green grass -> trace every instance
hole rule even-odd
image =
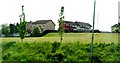
[[[91,42],[92,34],[93,33],[64,33],[63,38],[63,42],[78,42],[78,41],[83,43],[90,42]],[[94,38],[95,36],[94,42],[95,42],[102,43],[100,42],[108,43],[115,42],[113,43],[118,43],[118,34],[116,33],[95,33]],[[60,40],[59,34],[57,33],[50,33],[48,34],[43,37],[25,37],[24,42],[48,42],[46,41],[52,42],[56,41],[59,42]],[[2,39],[2,42],[8,42],[12,41],[21,42],[20,38],[18,37],[6,37],[4,38],[0,38],[1,39]]]

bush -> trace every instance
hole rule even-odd
[[[59,50],[60,45],[60,42],[53,42],[52,45],[52,53],[55,53],[58,48]]]
[[[27,43],[21,42],[23,43],[13,42],[7,42],[2,44],[3,49],[2,52],[2,58],[3,60],[14,61],[14,60],[21,61],[45,61],[62,62],[66,61],[70,62],[79,61],[85,62],[83,61],[90,61],[90,57],[89,59],[90,53],[90,46],[89,42],[88,44],[78,43],[80,42],[69,43],[53,42],[54,43],[48,42],[37,42]],[[93,61],[97,62],[110,61],[118,61],[119,57],[120,58],[117,53],[117,49],[118,51],[120,48],[119,46],[115,46],[117,45],[113,43],[108,44],[104,43],[100,43],[100,44],[95,43],[94,45],[95,45],[93,53]]]
[[[45,30],[45,31],[41,33],[37,33],[36,35],[32,33],[31,32],[30,37],[40,37],[44,36],[49,33],[54,32],[59,32],[56,30]]]

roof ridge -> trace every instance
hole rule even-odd
[[[50,19],[46,20],[37,20],[31,23],[34,24],[45,24],[51,21],[55,26],[55,23]]]
[[[47,19],[49,20],[35,20],[38,21],[51,21],[51,19]]]

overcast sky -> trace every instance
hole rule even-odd
[[[24,9],[26,16],[26,20],[28,21],[32,20],[30,21],[43,20],[52,19],[53,21],[56,25],[56,30],[58,27],[58,22],[60,10],[61,6],[64,6],[64,10],[65,20],[68,21],[77,21],[89,23],[92,25],[93,17],[93,8],[94,0],[0,0],[0,24],[6,23],[10,24],[8,23],[15,23],[19,22],[19,15],[21,15],[21,6],[24,5]],[[96,0],[96,10],[95,25],[95,29],[99,29],[101,31],[111,31],[111,26],[117,23],[118,23],[118,1],[120,1],[120,0]]]

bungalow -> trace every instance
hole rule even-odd
[[[41,32],[41,33],[45,31],[46,30],[55,30],[55,25],[53,21],[51,20],[38,20],[34,22],[31,22],[33,21],[28,22],[27,29],[28,33],[32,33],[35,26],[38,26],[40,28]]]

